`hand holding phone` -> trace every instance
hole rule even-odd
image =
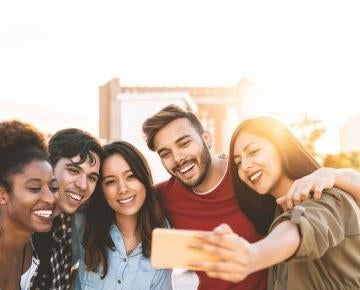
[[[218,261],[221,259],[217,255],[206,253],[200,249],[192,248],[191,243],[198,243],[199,241],[196,237],[197,230],[186,230],[168,229],[158,228],[153,230],[152,236],[151,261],[152,266],[156,268],[182,268],[192,270],[203,270],[199,267],[188,265],[193,262],[202,261]]]

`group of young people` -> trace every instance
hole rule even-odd
[[[143,130],[148,147],[158,153],[164,167],[171,176],[167,181],[154,185],[149,167],[143,155],[131,144],[121,140],[102,147],[93,136],[80,129],[64,129],[54,134],[46,144],[44,136],[30,125],[17,121],[0,122],[0,289],[172,289],[171,269],[153,269],[149,261],[152,229],[159,227],[169,227],[198,230],[198,242],[191,246],[221,256],[219,261],[193,261],[206,271],[197,272],[199,280],[198,289],[244,289],[248,290],[285,289],[360,289],[360,211],[356,202],[360,200],[360,174],[354,170],[322,168],[285,126],[273,119],[262,117],[246,120],[237,127],[231,140],[229,157],[223,154],[217,155],[212,149],[212,136],[205,130],[196,115],[171,104],[144,121]],[[78,269],[74,276],[73,266],[77,261]]]

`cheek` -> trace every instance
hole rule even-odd
[[[170,159],[161,159],[161,161],[163,165],[166,169],[171,169],[172,165]]]
[[[102,186],[102,190],[105,197],[106,199],[107,195],[108,195],[112,194],[114,191],[114,187],[116,186]]]
[[[238,173],[238,177],[243,181],[245,181],[245,175],[243,171],[239,168],[237,172]]]
[[[90,182],[88,189],[89,187],[89,194],[92,194],[94,191],[96,186],[96,182]]]
[[[143,204],[144,201],[146,196],[146,191],[145,187],[142,183],[138,182],[140,183],[134,184],[133,189],[140,198],[138,199],[141,200]]]
[[[103,191],[103,195],[105,200],[108,204],[111,204],[115,197],[117,196],[116,193],[115,194],[113,190],[110,190],[109,192],[109,188],[107,188],[107,191]]]
[[[55,175],[56,179],[57,179],[58,185],[61,188],[59,189],[64,188],[69,185],[72,181],[72,177],[67,172],[63,172],[62,174]]]

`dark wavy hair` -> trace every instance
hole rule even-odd
[[[143,155],[132,145],[123,141],[118,141],[104,146],[104,161],[111,156],[118,154],[122,156],[128,164],[136,178],[145,185],[146,194],[145,201],[138,214],[137,221],[137,230],[140,234],[141,238],[143,256],[148,257],[150,256],[152,230],[157,227],[164,227],[165,217],[157,198],[150,169]],[[108,269],[108,249],[115,251],[115,246],[110,235],[110,226],[115,223],[115,211],[110,207],[105,199],[100,185],[98,185],[94,194],[91,198],[85,212],[85,228],[84,232],[83,245],[85,249],[85,261],[86,269],[90,271],[97,272],[100,265],[102,266],[102,279],[106,276]]]
[[[26,165],[35,160],[44,160],[49,162],[47,151],[47,148],[44,135],[30,124],[14,120],[12,121],[6,121],[0,122],[0,186],[9,193],[12,191],[11,177],[15,174],[20,173]]]
[[[318,163],[306,149],[295,137],[286,126],[274,119],[269,117],[259,117],[248,119],[239,124],[232,136],[230,146],[230,168],[234,184],[236,196],[240,207],[253,224],[258,232],[263,235],[267,234],[270,225],[273,220],[276,206],[276,200],[270,195],[260,195],[239,179],[238,170],[234,162],[234,144],[238,136],[241,132],[246,131],[255,135],[266,139],[273,144],[280,154],[284,171],[290,179],[295,180],[311,173],[320,167]]]
[[[91,165],[95,164],[96,160],[94,154],[98,155],[99,159],[102,160],[103,154],[103,150],[101,145],[96,138],[87,132],[83,130],[75,128],[67,128],[57,132],[50,138],[49,143],[49,157],[51,162],[54,167],[61,158],[71,158],[80,155],[80,160],[74,164],[79,165],[83,163],[88,159],[89,159]]]

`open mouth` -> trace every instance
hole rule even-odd
[[[51,217],[52,217],[53,211],[54,210],[35,210],[33,213],[39,217],[43,218],[47,218],[47,219]]]
[[[133,201],[135,199],[135,195],[132,196],[128,198],[124,199],[121,199],[117,201],[122,205],[126,205]]]
[[[186,174],[191,171],[194,167],[195,166],[195,162],[189,162],[182,166],[177,168],[176,171],[177,171],[181,174]]]
[[[72,199],[76,201],[80,201],[83,197],[81,195],[71,192],[66,192],[66,195]]]
[[[260,169],[259,171],[257,171],[251,175],[247,177],[249,178],[247,179],[249,179],[251,183],[256,183],[261,177],[263,173]]]

